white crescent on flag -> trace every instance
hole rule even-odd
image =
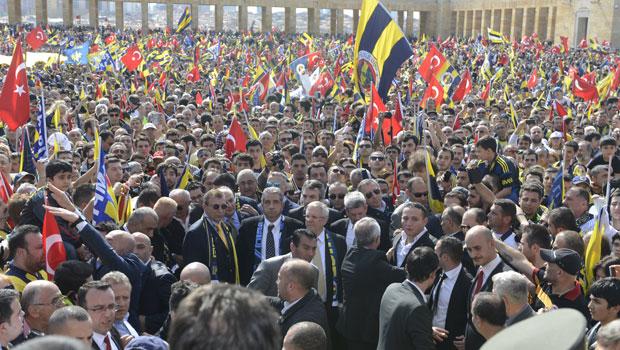
[[[36,34],[36,39],[43,41],[44,40],[44,36],[43,32],[39,31],[37,31]]]
[[[433,99],[437,99],[439,96],[439,89],[435,86],[433,86],[432,85],[431,90],[433,94],[431,97]]]
[[[17,80],[20,71],[26,69],[26,65],[25,62],[23,62],[17,66],[15,72],[15,77]]]
[[[138,51],[134,51],[132,55],[132,60],[134,61],[138,61],[142,59],[141,53]]]
[[[430,69],[433,70],[438,67],[441,62],[440,58],[437,56],[435,55],[431,58],[430,63]],[[437,62],[436,64],[434,63],[435,61]]]

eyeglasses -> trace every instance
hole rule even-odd
[[[314,154],[313,157],[317,157],[326,158],[327,156],[326,154],[318,153],[316,154]]]
[[[224,210],[228,209],[228,205],[226,204],[215,204],[211,206],[213,208],[211,209],[217,210],[221,209]]]
[[[339,199],[343,199],[345,198],[345,194],[330,194],[329,197],[330,199],[334,200],[338,198]]]
[[[326,217],[325,216],[321,216],[307,215],[306,213],[305,218],[313,220],[318,219],[326,219]]]
[[[374,157],[370,157],[370,160],[373,161],[383,161],[386,159],[383,157],[376,156]]]
[[[63,294],[52,299],[50,303],[36,303],[31,305],[42,306],[51,306],[49,305],[57,306],[61,307],[65,305],[65,302],[66,298]]]
[[[367,144],[362,144],[358,147],[363,148],[371,148],[371,145]]]
[[[345,171],[341,169],[335,168],[330,171],[333,173],[345,174]]]
[[[467,225],[466,225],[462,225],[460,226],[462,231],[466,232],[467,231],[472,227]]]
[[[428,196],[428,192],[416,192],[412,194],[415,196],[413,197],[419,198],[424,196]]]
[[[378,195],[382,194],[380,189],[376,189],[370,192],[366,193],[365,192],[365,196],[368,200],[369,199],[374,195],[372,194]]]
[[[117,304],[110,304],[108,305],[98,305],[92,308],[88,308],[88,310],[97,313],[99,313],[107,311],[114,311],[114,312],[118,311],[119,307]]]
[[[278,141],[281,143],[285,143],[293,141],[292,140],[292,138],[282,138]]]

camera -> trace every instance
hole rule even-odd
[[[280,151],[276,151],[272,153],[272,160],[271,158],[272,166],[278,167],[277,168],[281,171],[283,171],[284,167],[284,159]]]

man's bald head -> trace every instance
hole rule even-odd
[[[160,228],[168,226],[172,220],[177,211],[177,202],[173,199],[169,197],[162,197],[158,199],[153,208],[157,214],[159,218],[159,226]]]
[[[199,285],[203,285],[211,283],[211,274],[209,268],[205,265],[199,262],[194,262],[185,266],[181,272],[180,277],[180,281],[190,281],[195,283]]]
[[[487,264],[497,257],[494,237],[490,229],[485,226],[477,225],[467,231],[465,238],[465,245],[468,252],[476,266],[483,266]]]
[[[108,242],[114,249],[119,255],[123,256],[133,252],[135,248],[135,241],[132,235],[128,232],[120,230],[113,230],[107,234],[105,238]]]
[[[136,232],[132,234],[135,241],[135,245],[134,252],[140,259],[142,261],[146,263],[150,260],[152,253],[153,249],[152,244],[150,238],[146,235],[140,232]]]

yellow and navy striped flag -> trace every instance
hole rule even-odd
[[[176,32],[179,33],[181,32],[188,27],[189,27],[192,21],[192,17],[189,5],[188,7],[186,7],[178,22],[178,26]]]
[[[505,43],[505,42],[501,33],[492,29],[493,28],[487,28],[487,34],[489,42],[496,44],[501,44]]]
[[[365,88],[369,89],[371,81],[375,85],[380,96],[385,100],[397,70],[402,64],[413,55],[413,50],[401,29],[391,16],[387,8],[377,0],[363,0],[360,15],[356,38],[354,54],[354,79],[355,85],[359,92],[363,94]]]

